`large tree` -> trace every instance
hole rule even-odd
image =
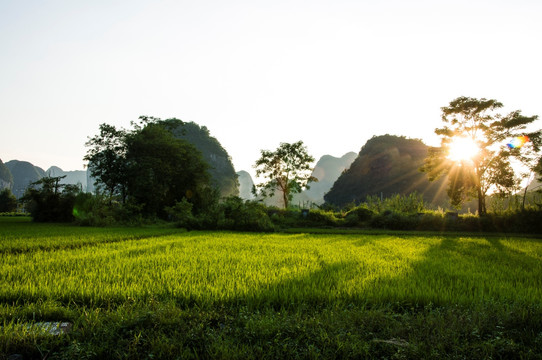
[[[89,139],[86,144],[88,150],[84,160],[88,161],[88,167],[91,174],[97,181],[99,187],[105,188],[110,203],[114,195],[120,195],[123,203],[126,196],[127,167],[126,158],[126,141],[127,131],[123,129],[117,129],[114,125],[104,124],[99,125],[100,133]]]
[[[128,173],[127,182],[128,193],[135,202],[142,205],[144,212],[148,215],[165,216],[165,207],[170,207],[184,198],[197,205],[203,192],[210,191],[208,187],[210,179],[208,172],[208,166],[204,161],[200,152],[191,144],[184,140],[175,138],[172,133],[160,123],[150,123],[126,137],[126,157]]]
[[[262,183],[256,185],[255,188],[260,190],[260,195],[264,197],[273,196],[276,191],[281,192],[284,207],[287,208],[294,194],[300,192],[305,188],[309,188],[308,183],[319,180],[311,175],[312,171],[310,164],[316,160],[309,153],[301,140],[292,144],[288,143],[280,143],[280,145],[275,151],[261,150],[261,156],[254,165],[257,177],[263,176],[267,180]]]
[[[504,105],[494,99],[459,97],[446,106],[441,108],[443,127],[435,129],[435,133],[441,137],[441,146],[430,149],[427,157],[421,170],[427,173],[431,181],[445,175],[449,177],[448,193],[453,206],[460,206],[465,199],[472,197],[478,198],[478,214],[486,214],[485,198],[489,191],[510,192],[516,188],[521,175],[513,170],[512,161],[533,168],[540,149],[542,138],[542,130],[532,130],[533,123],[537,120],[538,116],[523,116],[519,110],[503,115],[496,112]],[[523,146],[512,146],[509,142],[520,137],[527,143]]]
[[[17,211],[17,199],[12,193],[10,189],[7,188],[0,191],[0,213],[5,212],[13,212]]]
[[[97,179],[98,185],[106,189],[110,199],[117,198],[141,208],[144,215],[166,217],[165,207],[170,207],[184,198],[193,203],[196,210],[201,206],[203,196],[209,192],[209,183],[208,166],[197,149],[187,141],[175,138],[165,122],[149,117],[141,117],[139,123],[132,123],[133,130],[118,130],[114,126],[106,124],[100,125],[100,133],[86,143],[90,148],[85,157],[92,175]]]

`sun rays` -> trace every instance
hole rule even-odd
[[[448,153],[447,158],[455,162],[460,162],[471,161],[480,151],[479,147],[474,139],[470,137],[456,136],[458,137],[454,137],[448,146]]]

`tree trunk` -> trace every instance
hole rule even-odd
[[[477,189],[478,205],[478,214],[480,215],[484,215],[486,214],[485,201],[485,196],[482,192],[480,187],[478,185]]]
[[[288,207],[288,194],[286,190],[283,190],[283,196],[284,208],[287,209]]]

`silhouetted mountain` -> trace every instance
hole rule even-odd
[[[358,156],[351,165],[337,180],[331,189],[324,197],[325,202],[341,206],[354,202],[358,203],[364,201],[367,196],[374,195],[388,197],[394,194],[408,194],[415,191],[423,196],[426,201],[434,205],[444,205],[447,200],[445,186],[442,186],[444,179],[430,183],[425,174],[419,171],[427,154],[428,147],[420,140],[388,135],[372,137],[363,147]]]
[[[202,154],[204,159],[210,166],[210,173],[214,185],[218,186],[222,196],[239,195],[239,187],[236,174],[231,159],[226,151],[215,137],[211,136],[209,130],[204,126],[200,126],[193,122],[186,122],[176,119],[169,119],[162,121],[169,126],[175,137],[186,140],[193,144]]]
[[[63,171],[60,167],[52,166],[46,171],[46,175],[52,177],[67,176],[61,180],[60,184],[67,184],[80,185],[82,190],[83,191],[87,191],[87,171],[85,170],[67,171]]]
[[[249,173],[245,171],[239,171],[238,173],[237,171],[239,186],[239,197],[246,200],[252,200],[254,199],[254,195],[252,193],[252,189],[254,185],[253,179]]]
[[[322,156],[318,161],[313,170],[312,175],[318,179],[318,182],[313,182],[309,184],[310,188],[304,191],[300,194],[296,194],[293,200],[293,204],[309,202],[320,204],[324,203],[324,196],[331,188],[335,182],[344,171],[349,168],[352,163],[357,156],[355,152],[349,152],[339,158],[329,155]]]
[[[6,166],[12,174],[13,178],[12,193],[18,198],[22,197],[25,191],[29,184],[38,180],[45,176],[45,172],[42,168],[37,167],[30,163],[25,161],[12,160],[5,163]]]
[[[0,190],[2,190],[6,188],[11,189],[13,183],[13,179],[12,175],[7,166],[3,163],[1,159],[0,160]]]

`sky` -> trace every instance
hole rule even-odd
[[[45,170],[54,165],[66,170],[84,169],[85,142],[97,133],[101,122],[126,128],[141,115],[192,121],[208,128],[228,152],[237,171],[251,171],[262,149],[275,150],[281,142],[303,141],[309,153],[317,159],[326,154],[338,157],[350,151],[358,152],[368,139],[376,135],[390,134],[422,139],[428,145],[439,145],[434,129],[442,126],[440,108],[459,96],[496,99],[505,105],[504,112],[519,109],[526,115],[542,115],[542,0],[491,1],[311,0],[154,1],[0,0],[0,159],[5,162],[13,159],[29,161]]]

